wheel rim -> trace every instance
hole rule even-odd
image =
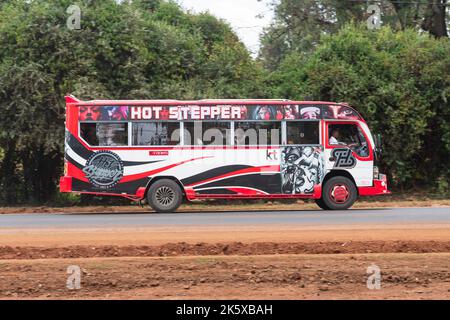
[[[335,203],[339,203],[340,204],[344,203],[348,200],[350,196],[350,192],[348,188],[345,184],[335,184],[332,189],[331,187],[330,193],[330,197]]]
[[[155,196],[156,200],[159,204],[164,206],[168,206],[174,203],[175,199],[175,193],[173,189],[169,187],[165,186],[160,186],[156,191]]]

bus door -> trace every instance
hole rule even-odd
[[[372,186],[373,180],[373,149],[367,135],[358,121],[325,121],[325,132],[324,136],[325,156],[325,165],[327,172],[333,170],[347,170],[353,177],[357,186]]]
[[[282,181],[282,194],[302,195],[313,194],[316,186],[322,183],[325,173],[324,166],[323,147],[320,142],[320,121],[316,120],[303,120],[299,121],[286,121],[286,140],[282,150],[280,170]]]

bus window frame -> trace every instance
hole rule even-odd
[[[324,146],[325,145],[321,144],[322,138],[322,133],[321,124],[323,120],[319,119],[293,119],[289,120],[283,120],[284,123],[285,121],[285,137],[286,139],[282,145],[283,147],[290,146],[313,146],[315,147],[320,146]],[[317,122],[318,126],[318,131],[319,135],[317,144],[288,144],[287,141],[287,124],[290,122]]]
[[[193,149],[198,148],[221,149],[238,149],[256,149],[254,148],[262,149],[267,148],[271,149],[284,147],[301,146],[324,146],[326,145],[321,143],[323,136],[321,128],[321,123],[325,120],[319,119],[288,119],[278,120],[274,119],[268,120],[257,120],[253,119],[239,120],[222,120],[218,119],[192,120],[158,120],[153,120],[116,121],[98,121],[92,120],[82,121],[78,121],[78,137],[85,145],[94,150],[101,149],[108,149],[115,150],[122,149],[161,149],[184,148]],[[132,134],[132,127],[134,123],[157,122],[169,122],[178,123],[180,131],[181,133],[184,129],[184,122],[194,122],[196,121],[203,122],[226,122],[230,123],[231,141],[231,145],[188,145],[184,143],[184,135],[180,134],[180,143],[173,145],[133,145]],[[281,132],[279,144],[269,145],[271,144],[257,145],[236,145],[234,140],[236,127],[236,122],[279,122]],[[128,135],[127,140],[128,144],[120,146],[94,146],[88,143],[81,135],[81,124],[85,123],[117,124],[126,123],[128,127],[127,132]],[[319,127],[319,144],[287,144],[287,124],[293,122],[317,122]],[[338,123],[348,122],[355,123],[352,121],[346,121],[333,120]],[[366,139],[370,143],[363,129],[361,129]]]
[[[366,133],[360,124],[360,120],[341,120],[331,119],[329,120],[324,120],[325,131],[324,144],[326,149],[347,148],[351,150],[353,155],[357,159],[363,161],[374,161],[373,148],[371,142]],[[356,125],[361,131],[366,141],[369,154],[367,157],[363,157],[357,154],[356,152],[346,145],[337,145],[329,143],[329,127],[334,124],[347,124]]]

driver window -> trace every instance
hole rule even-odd
[[[369,156],[367,142],[360,128],[355,124],[333,124],[328,126],[329,140],[329,144],[333,146],[339,146],[339,145],[348,147],[361,157],[365,157]]]

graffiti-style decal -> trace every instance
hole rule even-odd
[[[356,163],[356,160],[352,154],[352,150],[345,148],[337,148],[332,151],[331,155],[336,159],[335,161],[334,168],[351,168],[355,167]]]
[[[314,106],[303,106],[300,111],[300,118],[303,119],[320,119],[321,115],[321,111],[320,107]]]
[[[356,120],[361,119],[360,115],[353,109],[347,106],[337,105],[331,105],[327,106],[323,106],[323,118],[326,119],[339,119]]]
[[[282,149],[281,168],[280,166],[282,181],[282,193],[287,194],[304,194],[313,193],[315,185],[320,184],[324,176],[324,170],[323,153],[321,147],[296,147],[286,147]]]
[[[262,104],[260,105],[184,105],[160,106],[156,105],[152,106],[80,106],[79,111],[79,121],[110,121],[143,120],[285,120],[308,119],[361,119],[360,115],[351,107],[342,105],[333,105],[307,104],[297,105],[293,104],[277,105]]]
[[[82,170],[93,186],[102,189],[109,189],[115,187],[120,180],[123,176],[124,167],[122,162],[118,155],[112,152],[108,151],[100,151],[93,154],[88,160],[85,167]]]
[[[129,116],[129,110],[128,106],[80,106],[79,111],[79,120],[82,121],[126,121]]]

